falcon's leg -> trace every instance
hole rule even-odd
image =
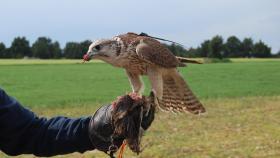
[[[151,83],[152,90],[153,90],[157,98],[162,99],[163,93],[163,83],[162,76],[161,72],[157,69],[155,69],[151,68],[147,70],[147,74],[149,79]]]
[[[157,68],[151,67],[152,68],[148,68],[147,73],[148,76],[150,80],[151,84],[152,90],[154,92],[156,99],[155,97],[156,101],[155,99],[156,102],[156,105],[158,105],[158,107],[161,107],[163,92],[163,82],[162,75],[161,71]],[[148,109],[149,112],[150,108],[150,106]]]
[[[144,87],[142,81],[140,77],[140,75],[133,73],[130,72],[126,70],[126,72],[128,76],[133,92],[138,94],[142,94],[144,90]]]
[[[161,101],[163,96],[163,83],[162,74],[160,70],[156,68],[150,68],[147,70],[147,74],[149,79],[151,83],[152,90],[154,93],[156,97],[157,104],[160,106],[161,105]]]

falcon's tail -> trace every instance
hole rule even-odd
[[[200,61],[195,60],[182,57],[180,57],[176,56],[176,57],[180,62],[185,63],[189,63],[200,64],[204,64]]]
[[[176,69],[171,70],[171,68],[167,73],[163,75],[163,96],[161,101],[160,102],[160,107],[164,109],[163,110],[179,112],[186,112],[186,111],[190,112],[194,114],[197,114],[205,112],[205,108],[203,106],[190,89],[187,84],[183,78]]]

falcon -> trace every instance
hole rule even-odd
[[[98,59],[106,62],[116,67],[124,68],[129,79],[133,92],[139,94],[143,93],[144,87],[140,76],[147,75],[150,81],[152,90],[156,96],[159,108],[166,111],[181,112],[190,112],[194,114],[205,113],[205,109],[201,103],[190,89],[186,82],[178,71],[177,67],[185,67],[187,63],[198,63],[196,61],[174,56],[171,51],[154,38],[150,36],[133,33],[128,33],[116,36],[111,39],[103,39],[94,41],[89,47],[88,51],[84,56],[84,60],[87,61],[91,59]]]

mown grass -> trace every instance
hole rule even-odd
[[[207,114],[202,116],[186,115],[177,115],[160,112],[157,113],[156,119],[144,138],[142,144],[147,144],[145,150],[138,156],[134,155],[128,150],[126,150],[126,157],[141,157],[145,158],[154,157],[199,157],[280,157],[280,114],[280,87],[279,83],[280,79],[280,64],[279,60],[266,61],[256,61],[248,60],[246,61],[233,61],[233,63],[224,63],[196,65],[190,65],[186,68],[180,68],[180,71],[187,80],[191,87],[203,102],[208,112]],[[67,61],[66,63],[55,61],[44,61],[45,63],[26,62],[20,65],[16,60],[5,64],[0,65],[0,86],[14,96],[41,116],[45,116],[49,117],[59,115],[77,117],[92,114],[101,104],[110,102],[118,96],[130,91],[128,80],[123,70],[115,68],[105,63],[96,62],[85,64],[78,64],[80,61]],[[57,157],[107,157],[103,153],[96,151],[90,151],[83,154],[76,153]],[[21,157],[33,157],[30,155],[22,155]],[[0,153],[0,157],[8,157],[5,155]],[[149,89],[148,85],[145,89]]]
[[[74,63],[62,64],[35,64],[31,63],[32,64],[0,65],[0,85],[12,95],[19,99],[26,105],[31,107],[38,106],[56,107],[57,106],[75,106],[81,104],[90,104],[94,105],[109,102],[118,96],[131,91],[128,80],[123,69],[113,67],[105,63],[98,63],[78,64]],[[180,71],[188,82],[193,90],[201,99],[214,98],[235,98],[249,96],[265,96],[280,95],[280,89],[279,83],[280,73],[280,61],[276,62],[248,62],[226,63],[191,65],[185,68],[180,68]],[[149,83],[145,77],[146,89],[147,93],[149,89]]]

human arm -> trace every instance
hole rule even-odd
[[[71,153],[74,152],[83,152],[95,149],[103,151],[107,153],[112,143],[111,137],[114,130],[112,123],[112,105],[105,105],[99,108],[91,117],[71,118],[60,116],[48,119],[43,117],[39,117],[29,110],[25,108],[15,99],[9,96],[0,87],[0,149],[8,155],[33,154],[37,156],[51,156]],[[151,124],[154,117],[154,112],[152,109],[148,115],[144,115],[141,126],[145,131]],[[122,137],[115,138],[113,143],[117,150],[125,138],[121,136]]]
[[[95,148],[92,144],[89,138],[88,133],[88,126],[90,121],[90,117],[76,118],[71,118],[59,116],[48,119],[43,117],[39,117],[29,110],[25,108],[15,99],[7,95],[4,90],[0,89],[0,149],[8,155],[31,154],[38,156],[51,156],[61,154],[65,154],[75,152],[84,152],[88,150],[92,150]]]

